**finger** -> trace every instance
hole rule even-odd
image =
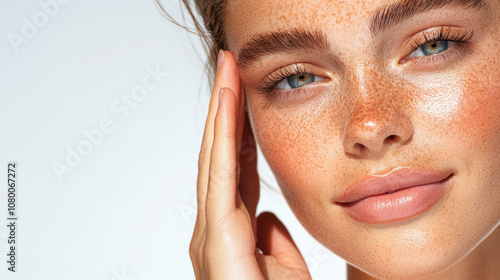
[[[258,238],[257,247],[266,255],[270,255],[276,258],[277,262],[286,267],[296,268],[307,271],[307,266],[303,258],[284,225],[281,223],[275,215],[269,212],[262,212],[258,218]]]
[[[213,145],[214,133],[214,123],[219,101],[219,92],[221,87],[228,87],[234,89],[240,89],[239,75],[234,57],[229,51],[223,51],[219,54],[219,58],[221,64],[216,74],[214,86],[210,102],[208,114],[206,121],[202,144],[201,146],[198,164],[199,172],[198,171],[197,190],[198,216],[204,219],[205,207],[205,203],[209,173],[209,167],[210,163],[211,151]]]
[[[243,85],[242,85],[240,81],[240,87],[239,96],[237,97],[239,101],[238,117],[237,132],[237,143],[241,143],[242,142],[243,132],[245,124],[246,115],[245,108],[245,94]],[[239,158],[239,152],[241,148],[241,144],[240,146],[237,146],[238,156]]]
[[[210,161],[207,194],[205,203],[206,207],[205,211],[207,222],[210,217],[219,218],[236,209],[236,196],[237,176],[238,162],[237,164],[236,144],[237,111],[239,107],[234,92],[229,88],[223,88],[221,95],[222,99],[215,118],[214,129],[214,138],[211,152]]]
[[[237,100],[238,104],[237,114],[236,137],[236,157],[238,163],[239,161],[240,152],[242,141],[244,124],[246,116],[245,107],[244,109],[245,103],[245,98],[243,86],[240,80],[240,87],[239,91],[233,91],[236,95]],[[239,182],[239,179],[240,173],[238,170],[237,175],[237,182]]]
[[[243,132],[241,144],[239,163],[240,163],[240,171],[239,190],[242,200],[246,207],[251,218],[255,236],[257,237],[257,229],[256,212],[260,191],[259,178],[257,170],[257,156],[256,143],[252,131],[248,117],[244,121]]]

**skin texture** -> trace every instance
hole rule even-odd
[[[239,72],[253,133],[280,186],[291,209],[313,237],[348,262],[349,278],[354,279],[458,279],[499,279],[500,246],[500,159],[500,44],[500,1],[488,1],[491,10],[485,14],[461,8],[449,8],[424,13],[373,36],[368,29],[369,18],[377,8],[392,1],[334,1],[330,4],[320,1],[228,0],[225,28],[228,50],[237,57],[243,44],[260,33],[293,28],[318,28],[324,31],[330,44],[329,51],[314,50],[280,53],[267,56],[250,67],[240,67]],[[400,166],[449,171],[454,174],[450,189],[441,201],[425,212],[405,220],[384,224],[367,224],[352,219],[334,202],[350,185],[368,175],[383,174]],[[465,51],[456,53],[447,60],[425,60],[420,57],[400,64],[410,53],[408,42],[423,30],[441,26],[473,29],[476,35]],[[273,99],[257,90],[268,73],[299,62],[325,80],[304,86],[299,94]]]
[[[190,245],[190,254],[196,279],[310,279],[306,264],[283,224],[272,213],[261,213],[257,219],[255,215],[259,194],[259,180],[256,167],[256,145],[249,122],[244,110],[244,97],[242,93],[235,59],[231,53],[220,51],[214,89],[212,93],[198,164],[199,168],[197,184],[197,217]]]

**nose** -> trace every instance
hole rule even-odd
[[[413,126],[411,117],[408,108],[408,100],[406,100],[402,88],[398,90],[393,87],[383,87],[383,81],[367,80],[370,79],[368,75],[363,75],[355,78],[349,88],[350,104],[347,109],[347,113],[344,124],[343,139],[343,147],[346,153],[358,157],[379,157],[391,150],[396,149],[410,142],[413,135]]]
[[[366,112],[366,109],[359,109],[359,112],[349,120],[344,131],[344,136],[343,143],[345,152],[357,156],[367,156],[371,155],[375,156],[380,155],[390,149],[394,149],[408,143],[412,136],[413,132],[412,126],[405,116],[396,112],[391,112],[388,110],[382,110]]]

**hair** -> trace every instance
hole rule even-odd
[[[195,7],[196,5],[196,10],[201,17],[203,22],[201,23],[197,18],[191,5],[189,0],[179,0],[187,11],[194,24],[195,29],[194,31],[188,27],[181,24],[170,15],[167,12],[159,0],[155,0],[155,3],[163,16],[168,20],[191,33],[192,33],[201,37],[204,49],[208,56],[208,60],[206,65],[206,69],[210,77],[214,76],[216,69],[218,54],[219,50],[225,49],[225,35],[223,25],[225,17],[225,0],[193,0]]]

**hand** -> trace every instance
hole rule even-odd
[[[255,142],[249,122],[245,116],[243,92],[240,83],[238,71],[234,57],[229,51],[225,51],[216,76],[198,163],[199,167],[197,186],[197,218],[190,246],[190,255],[197,279],[311,279],[307,267],[301,255],[283,224],[272,213],[262,213],[257,219],[255,215],[259,196],[259,180],[257,172],[257,155]]]

